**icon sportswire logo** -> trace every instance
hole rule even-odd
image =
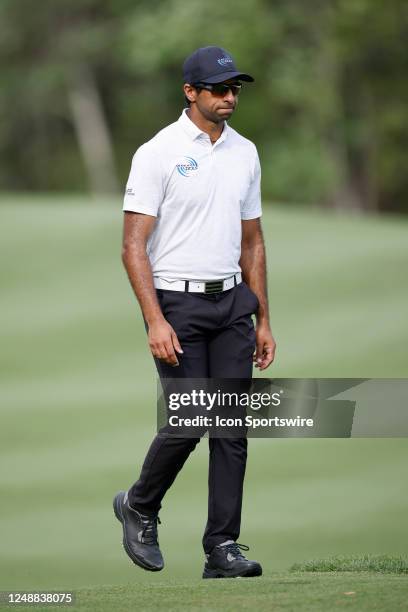
[[[230,63],[232,63],[232,58],[228,57],[224,56],[226,57],[224,57],[217,59],[217,61],[221,66],[225,66]]]
[[[185,156],[184,159],[188,161],[185,163],[180,163],[176,165],[177,170],[179,174],[185,177],[189,177],[192,173],[198,169],[198,165],[196,161],[193,158]]]

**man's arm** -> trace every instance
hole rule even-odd
[[[166,320],[163,315],[158,302],[154,285],[151,267],[146,251],[147,240],[153,230],[156,217],[139,213],[125,212],[124,217],[122,260],[128,275],[131,285],[138,300],[145,320],[148,326],[148,335],[149,345],[153,356],[173,366],[179,365],[176,352],[183,353],[174,329]]]
[[[256,316],[257,321],[256,330],[256,352],[254,356],[255,366],[262,370],[268,367],[274,359],[276,346],[270,327],[266,275],[266,258],[265,249],[260,220],[258,219],[242,220],[242,232],[240,265],[244,280],[257,296],[259,301],[259,306]]]

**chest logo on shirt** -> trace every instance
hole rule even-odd
[[[184,163],[180,163],[176,165],[177,170],[179,174],[185,177],[189,177],[192,173],[198,169],[198,165],[196,161],[193,158],[185,156],[184,159],[187,161]]]

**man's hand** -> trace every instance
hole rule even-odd
[[[272,334],[268,323],[259,323],[256,328],[256,352],[253,357],[253,361],[255,362],[255,366],[261,370],[266,369],[272,362],[275,356],[276,344]]]
[[[148,336],[149,345],[153,356],[172,366],[178,366],[179,364],[176,353],[183,353],[175,331],[164,317],[149,325]]]

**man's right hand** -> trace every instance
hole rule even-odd
[[[148,339],[150,348],[153,356],[172,366],[178,366],[179,362],[176,353],[183,353],[183,352],[175,332],[171,325],[163,318],[150,324],[148,331]]]

